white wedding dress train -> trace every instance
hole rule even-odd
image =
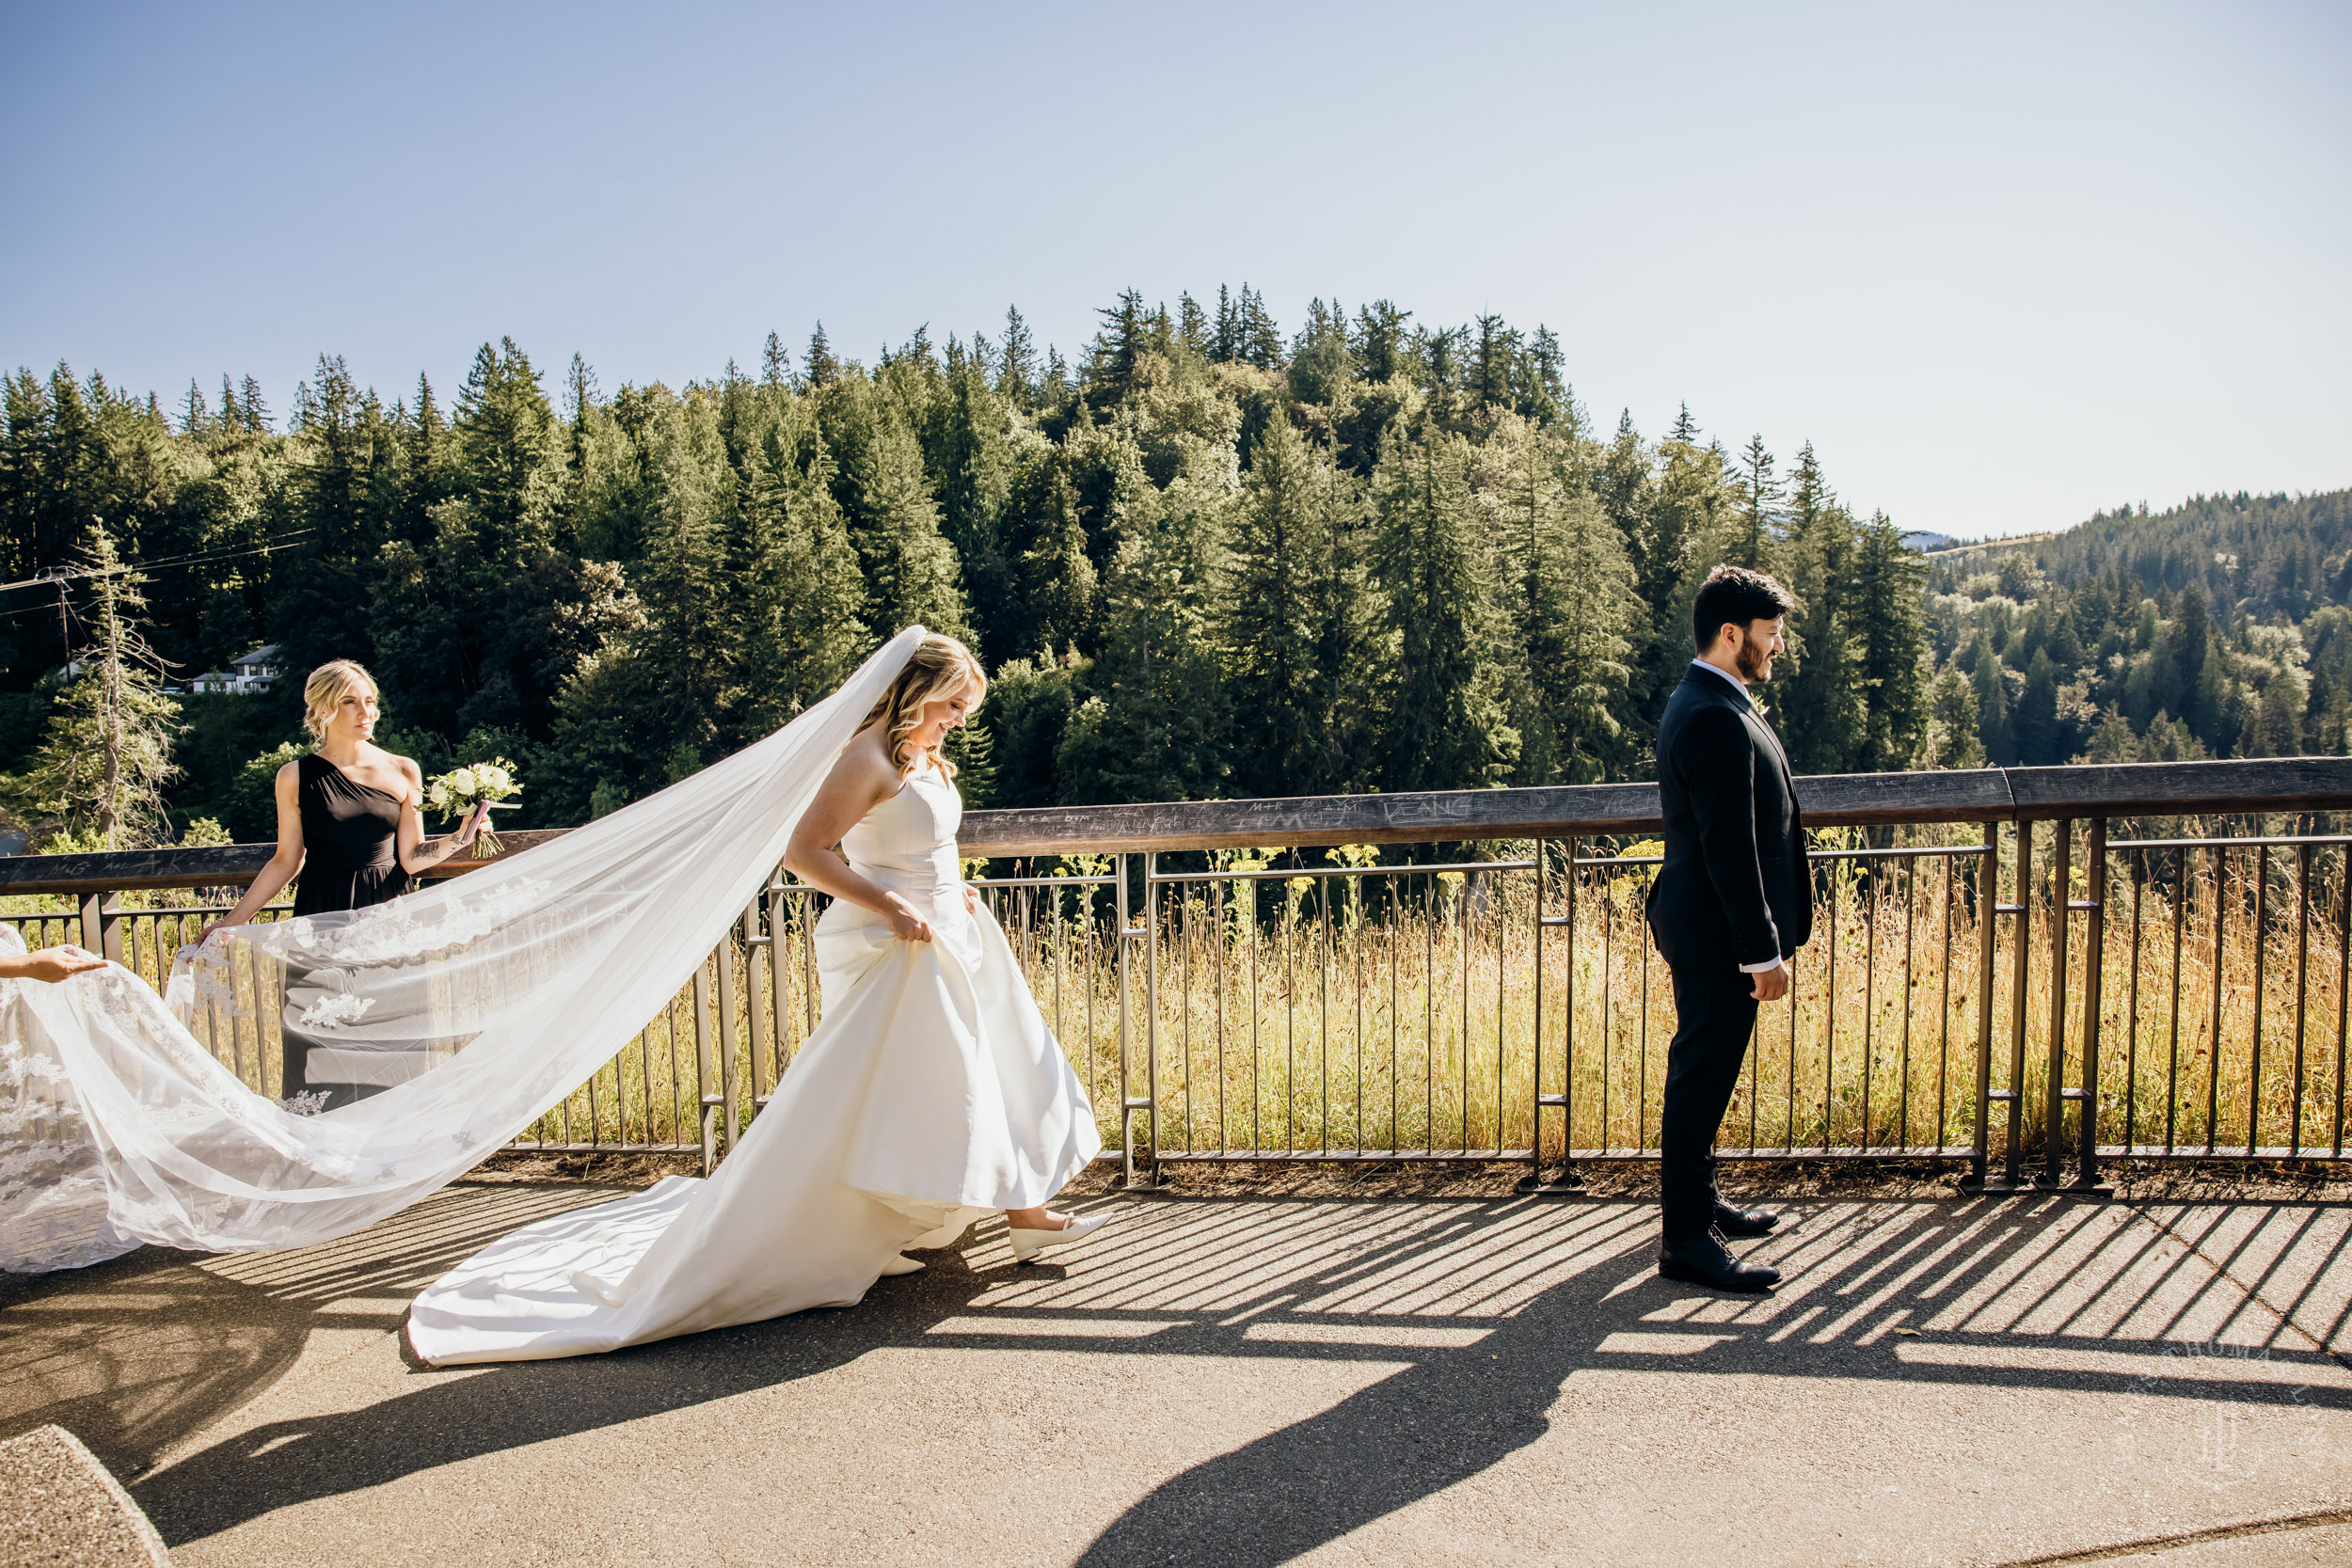
[[[436,1365],[569,1356],[859,1300],[903,1247],[946,1245],[982,1212],[1041,1205],[1102,1148],[1085,1092],[1041,1017],[995,921],[967,911],[955,851],[961,803],[950,781],[926,768],[856,825],[843,843],[857,872],[907,896],[933,925],[930,943],[895,940],[883,917],[836,899],[816,931],[824,1017],[737,1148],[710,1180],[672,1176],[639,1195],[537,1223],[503,1237],[451,1271],[413,1304],[407,1334],[419,1355]]]

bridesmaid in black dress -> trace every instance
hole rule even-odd
[[[378,905],[412,889],[415,876],[470,845],[483,824],[487,806],[474,812],[456,833],[427,841],[422,832],[421,770],[412,759],[389,752],[372,743],[379,708],[377,688],[364,668],[352,660],[335,660],[311,673],[305,684],[306,724],[317,741],[317,750],[280,768],[275,781],[278,824],[277,852],[234,908],[202,933],[246,923],[291,880],[297,878],[293,913],[296,916]],[[314,1082],[306,1058],[317,1041],[285,1024],[285,1095],[326,1092],[327,1109],[378,1091],[374,1087]]]

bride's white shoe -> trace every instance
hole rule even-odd
[[[910,1275],[924,1270],[926,1266],[923,1261],[900,1254],[884,1264],[881,1272],[883,1277]]]
[[[1113,1215],[1106,1212],[1089,1216],[1070,1215],[1066,1226],[1058,1229],[1034,1229],[1008,1226],[1018,1264],[1032,1261],[1040,1253],[1049,1248],[1064,1248],[1076,1245],[1089,1239],[1109,1222]]]

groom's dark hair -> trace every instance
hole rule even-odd
[[[1786,616],[1796,607],[1792,594],[1773,578],[1760,570],[1723,563],[1711,571],[1697,594],[1693,607],[1693,630],[1697,649],[1703,654],[1713,643],[1725,623],[1744,626],[1756,620]]]

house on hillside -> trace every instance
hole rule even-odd
[[[190,690],[200,693],[258,694],[272,690],[282,671],[278,661],[279,644],[266,644],[258,647],[231,661],[227,671],[210,672],[194,677],[189,683]]]

